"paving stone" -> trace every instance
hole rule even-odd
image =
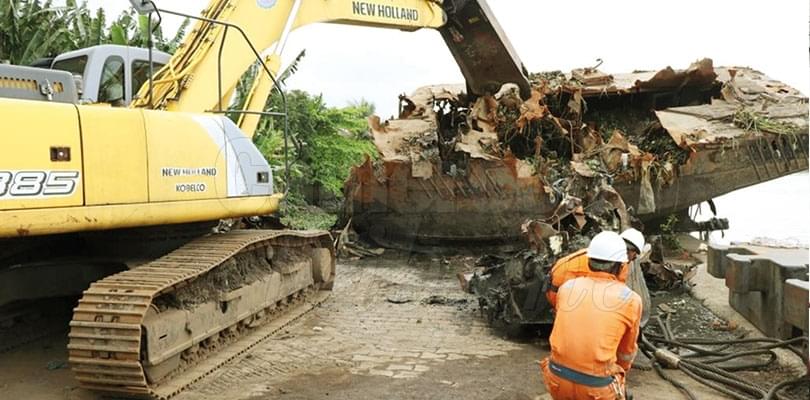
[[[419,358],[433,360],[437,360],[446,358],[446,354],[426,353],[422,353]]]
[[[419,300],[435,295],[450,297],[460,297],[457,281],[452,277],[425,280],[423,272],[414,267],[380,268],[365,268],[350,264],[341,264],[332,297],[320,306],[285,328],[284,332],[257,346],[252,354],[261,354],[250,363],[245,360],[221,367],[220,372],[204,379],[179,396],[176,400],[190,400],[207,396],[214,397],[225,387],[237,387],[283,380],[288,377],[332,367],[343,362],[350,374],[379,376],[402,379],[416,377],[448,361],[504,356],[518,346],[495,335],[486,325],[472,306],[468,310],[451,307],[421,304]],[[398,305],[386,301],[393,293],[401,297],[413,298],[415,302]],[[313,336],[314,327],[324,328]]]
[[[413,365],[393,364],[394,365],[389,365],[387,369],[389,370],[396,371],[412,371],[413,369]]]
[[[393,377],[394,375],[394,371],[384,370],[373,369],[368,372],[369,375],[376,376],[380,376]]]
[[[407,371],[398,371],[392,378],[399,379],[417,378],[420,374],[415,372]]]

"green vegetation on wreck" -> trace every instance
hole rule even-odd
[[[675,229],[678,222],[678,217],[674,214],[667,216],[666,221],[661,224],[659,228],[661,233],[661,238],[666,249],[672,251],[676,250],[680,250],[683,248],[678,238],[678,235]]]

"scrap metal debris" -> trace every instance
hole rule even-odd
[[[457,306],[461,306],[467,304],[469,300],[462,298],[451,298],[444,296],[433,295],[426,298],[421,301],[422,304],[427,305]]]
[[[640,258],[640,266],[646,281],[646,285],[650,290],[657,291],[672,291],[678,289],[690,289],[693,285],[691,281],[697,275],[697,268],[700,262],[689,254],[680,249],[683,254],[671,254],[679,250],[667,250],[662,236],[656,236],[649,239],[652,250],[647,257]],[[665,253],[669,256],[665,258]]]
[[[598,173],[583,175],[574,173],[563,179],[560,186],[565,188],[566,198],[550,216],[542,220],[528,220],[522,226],[528,248],[510,257],[485,256],[478,260],[477,267],[471,274],[461,274],[462,288],[477,295],[479,299],[479,308],[490,324],[508,329],[522,325],[551,323],[553,319],[550,305],[545,296],[548,286],[548,276],[556,260],[586,246],[595,234],[606,229],[618,231],[628,228],[632,222],[624,204],[616,199],[615,191],[605,181],[606,175]],[[648,293],[643,280],[639,279],[630,287],[640,293]]]
[[[687,288],[691,287],[691,281],[697,273],[697,264],[689,264],[685,265],[666,262],[647,262],[641,264],[647,281],[647,286],[653,290],[672,290],[680,288]]]
[[[532,74],[531,97],[524,101],[517,85],[506,84],[493,96],[468,96],[463,85],[424,86],[409,96],[401,96],[400,117],[383,122],[375,116],[368,121],[381,158],[354,168],[345,186],[344,218],[360,235],[385,247],[526,243],[513,257],[487,257],[479,260],[474,271],[458,275],[463,289],[478,296],[480,309],[492,323],[508,326],[551,322],[550,308],[544,295],[547,275],[555,260],[587,245],[590,237],[602,230],[619,231],[663,218],[730,191],[808,168],[808,99],[796,90],[749,68],[715,68],[711,59],[702,59],[683,70],[607,74],[594,67],[573,70],[570,74],[555,72]],[[686,286],[694,270],[657,261],[641,264],[657,290]],[[639,285],[644,286],[644,279],[632,279]],[[646,286],[633,288],[646,293]]]
[[[352,229],[351,220],[339,234],[335,244],[339,256],[343,258],[359,258],[380,256],[384,253],[385,249],[379,248],[371,248],[358,239],[358,234]]]
[[[607,75],[594,67],[574,70],[571,74],[556,72],[532,74],[532,96],[524,102],[516,85],[505,84],[495,96],[468,96],[463,85],[424,86],[409,96],[401,96],[400,118],[384,121],[372,116],[370,126],[381,157],[354,168],[345,188],[344,222],[351,218],[356,232],[386,247],[398,247],[519,242],[523,235],[521,224],[528,219],[544,219],[558,212],[575,212],[562,208],[571,196],[567,178],[577,175],[588,185],[599,186],[587,180],[599,176],[610,188],[579,195],[583,209],[575,213],[588,214],[587,206],[596,207],[623,202],[628,212],[644,222],[661,218],[733,190],[807,169],[808,125],[807,98],[798,91],[751,68],[715,68],[710,59],[703,59],[680,71],[668,67],[659,71]]]

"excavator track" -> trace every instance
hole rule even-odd
[[[138,398],[168,399],[249,349],[307,312],[328,297],[328,292],[319,290],[330,289],[334,276],[334,255],[329,234],[324,232],[244,230],[199,238],[160,258],[136,268],[110,276],[94,283],[85,292],[74,312],[70,327],[68,351],[70,364],[82,387],[99,392]],[[171,316],[195,314],[189,310],[171,311],[159,300],[189,289],[224,265],[234,265],[238,255],[266,254],[268,259],[283,251],[294,251],[321,255],[308,260],[313,272],[287,285],[278,293],[261,293],[262,300],[238,309],[232,307],[229,322],[197,329],[194,321],[186,322],[185,332]],[[156,362],[150,361],[151,347],[158,347],[154,331],[163,326],[185,333],[200,331],[204,334],[181,342],[183,349],[152,357]],[[290,276],[301,271],[284,264],[282,258],[268,275]],[[247,292],[235,290],[221,295],[222,314],[226,315],[228,296],[244,296],[247,302],[252,299]],[[255,279],[245,290],[273,280],[263,277]],[[159,380],[149,373],[155,368],[161,371]],[[202,315],[218,314],[205,309]],[[166,360],[182,360],[172,363]],[[169,333],[159,336],[164,339]]]

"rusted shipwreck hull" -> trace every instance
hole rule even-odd
[[[383,245],[442,245],[515,242],[521,239],[521,222],[531,218],[549,218],[565,195],[554,183],[568,174],[608,176],[631,212],[642,221],[653,221],[729,192],[808,169],[808,99],[796,90],[749,68],[712,68],[711,60],[705,59],[682,71],[665,70],[609,76],[593,69],[574,70],[571,74],[535,75],[533,97],[524,102],[506,87],[495,97],[466,100],[462,86],[436,86],[419,89],[411,96],[402,98],[401,117],[383,122],[373,118],[370,123],[380,158],[355,168],[346,184],[345,214],[358,232]]]

